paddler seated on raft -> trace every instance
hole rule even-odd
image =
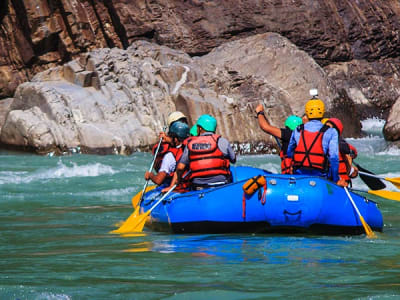
[[[165,154],[167,153],[172,142],[172,138],[168,136],[168,134],[164,132],[160,132],[159,135],[159,139],[163,139],[156,157],[154,165],[154,169],[158,172],[161,166],[161,163]],[[183,113],[179,111],[176,111],[169,114],[167,120],[168,130],[174,122],[182,122],[187,124],[187,118]],[[153,155],[155,155],[156,150],[158,146],[158,143],[153,146],[152,151]]]
[[[305,113],[309,121],[306,123],[297,127],[293,132],[289,144],[287,154],[293,161],[292,174],[298,174],[324,177],[330,179],[342,187],[348,185],[344,180],[339,178],[339,157],[338,134],[336,130],[321,123],[325,112],[325,104],[319,99],[317,99],[317,90],[311,90],[310,94],[314,97],[305,104]]]
[[[215,133],[217,125],[217,120],[211,116],[206,114],[199,117],[196,123],[197,129],[197,136],[190,137],[179,162],[176,170],[178,182],[181,182],[183,173],[187,169],[189,173],[191,183],[190,190],[200,190],[204,188],[213,187],[226,184],[232,181],[229,165],[236,162],[236,156],[228,140]]]
[[[281,159],[281,174],[289,174],[292,162],[291,158],[287,157],[287,150],[293,130],[298,126],[302,124],[302,120],[299,116],[292,115],[287,118],[285,122],[285,128],[279,128],[271,125],[265,115],[263,104],[259,104],[256,108],[256,112],[259,125],[262,130],[269,134],[273,135],[275,138],[280,139],[281,143],[277,140],[280,151],[279,155]]]
[[[168,134],[169,145],[168,150],[164,155],[159,169],[156,175],[152,172],[147,171],[144,176],[146,180],[150,180],[158,185],[165,184],[169,185],[174,174],[176,167],[177,163],[180,159],[182,155],[183,151],[183,143],[185,139],[189,136],[189,127],[187,124],[180,121],[176,121],[170,126]]]
[[[339,177],[344,180],[347,184],[346,186],[351,185],[351,179],[357,177],[358,173],[358,168],[352,165],[353,159],[357,158],[357,151],[355,147],[347,142],[347,141],[343,139],[342,134],[344,128],[342,123],[339,119],[335,118],[326,118],[322,120],[322,123],[338,131],[339,137]]]

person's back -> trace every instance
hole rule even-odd
[[[215,133],[217,123],[214,117],[207,115],[202,115],[197,122],[198,130],[198,136],[191,137],[187,145],[179,162],[177,170],[179,179],[183,170],[188,167],[190,173],[190,177],[192,185],[192,189],[199,189],[205,187],[215,186],[231,182],[231,176],[229,167],[230,163],[235,163],[236,157],[228,141]]]
[[[310,122],[298,127],[292,134],[288,149],[288,156],[293,158],[293,174],[304,174],[323,177],[330,178],[335,182],[339,182],[338,167],[339,162],[338,141],[338,133],[333,129],[320,123],[325,111],[324,105],[321,100],[313,98],[306,103],[305,110],[307,116]],[[329,170],[328,167],[328,160],[329,162]]]

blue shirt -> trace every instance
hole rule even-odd
[[[325,155],[327,155],[330,164],[329,175],[328,177],[331,177],[334,182],[338,182],[339,178],[338,170],[339,166],[339,155],[338,134],[336,130],[330,127],[324,134],[322,140],[322,147]],[[293,131],[289,144],[287,154],[287,155],[293,159],[294,151],[299,141],[300,137],[300,133],[297,129]],[[310,132],[317,132],[322,128],[323,124],[318,120],[312,120],[304,124],[304,129]]]

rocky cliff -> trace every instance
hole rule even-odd
[[[189,123],[193,124],[201,114],[210,113],[218,119],[218,132],[240,147],[237,151],[250,153],[268,150],[274,140],[259,130],[254,111],[257,103],[264,103],[269,120],[278,126],[282,126],[287,115],[301,114],[310,88],[317,87],[324,98],[328,110],[335,111],[334,103],[339,96],[322,69],[309,55],[278,34],[266,33],[223,44],[204,56],[192,58],[184,52],[144,41],[137,41],[125,50],[116,48],[99,49],[81,55],[79,59],[38,74],[29,82],[21,84],[18,88],[1,132],[0,139],[4,145],[22,147],[44,153],[54,151],[61,153],[78,150],[85,153],[129,153],[136,150],[145,149],[156,142],[158,133],[165,123],[168,113],[177,109],[189,116]]]
[[[224,43],[265,32],[275,32],[285,37],[292,43],[312,57],[323,69],[335,90],[334,94],[339,95],[332,105],[341,109],[348,108],[358,112],[360,117],[375,116],[386,118],[390,115],[389,122],[385,128],[385,136],[389,139],[398,139],[394,129],[398,127],[398,110],[389,111],[399,97],[400,85],[399,54],[400,5],[397,0],[358,0],[323,0],[319,1],[307,0],[300,1],[284,0],[261,1],[255,0],[233,1],[208,1],[138,0],[134,1],[116,0],[93,1],[89,0],[8,0],[0,2],[0,98],[12,96],[18,85],[31,79],[40,71],[64,64],[91,50],[104,47],[126,49],[136,40],[146,40],[188,53],[189,57],[202,56]],[[296,107],[295,95],[289,94],[292,108]],[[304,71],[302,76],[309,76]]]

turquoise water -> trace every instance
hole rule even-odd
[[[127,218],[132,212],[131,197],[141,190],[144,183],[143,174],[150,164],[151,156],[145,152],[127,156],[100,156],[76,155],[60,157],[47,157],[0,151],[0,299],[267,299],[285,298],[374,299],[400,299],[400,202],[368,196],[379,203],[385,225],[383,233],[379,233],[377,239],[368,239],[364,236],[340,237],[292,235],[175,235],[145,231],[141,234],[124,237],[109,234],[116,223]],[[380,123],[375,120],[364,124],[371,136],[361,139],[349,139],[359,150],[358,162],[365,168],[387,177],[400,177],[400,150],[386,144],[379,132]],[[238,164],[256,166],[275,172],[279,171],[279,157],[272,155],[240,156]],[[368,188],[357,178],[355,187],[361,189]],[[388,183],[388,189],[396,191],[395,187]]]

